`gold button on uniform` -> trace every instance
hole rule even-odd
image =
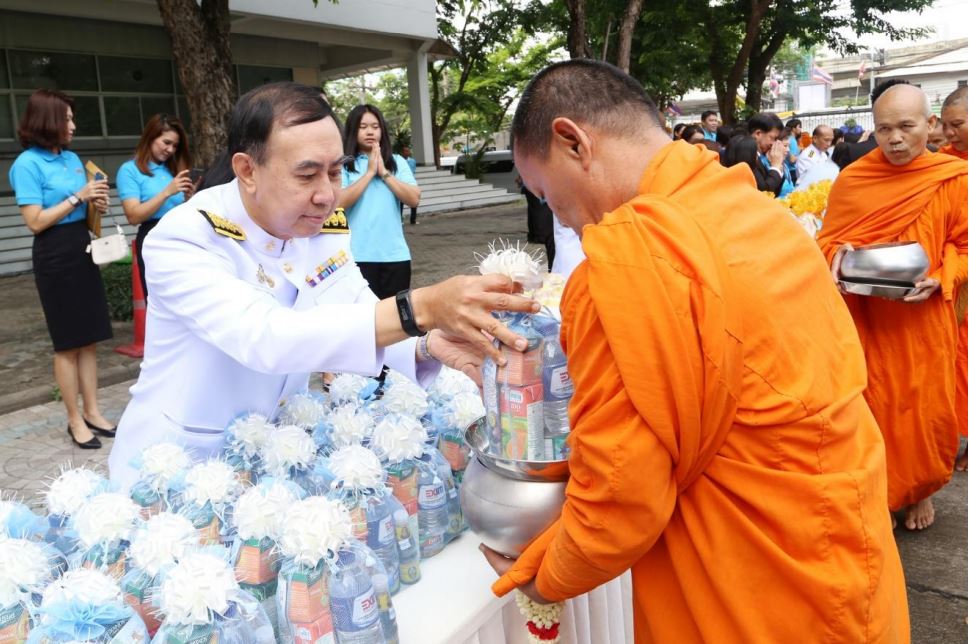
[[[265,244],[265,249],[268,251],[272,251],[275,247],[275,246],[274,242],[269,242]]]
[[[293,268],[291,264],[289,263],[284,263],[282,267],[284,272],[288,273],[292,272]]]

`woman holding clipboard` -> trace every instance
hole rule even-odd
[[[139,226],[136,237],[136,254],[143,292],[147,300],[148,295],[144,259],[141,251],[145,238],[166,213],[189,198],[194,190],[190,170],[191,161],[185,129],[179,119],[166,114],[156,114],[149,119],[144,128],[133,159],[125,162],[119,169],[116,182],[118,192],[126,218],[130,224]]]
[[[83,449],[97,449],[102,445],[95,433],[111,437],[115,430],[100,412],[97,397],[96,343],[113,337],[100,270],[85,251],[91,240],[86,221],[87,203],[93,203],[98,211],[107,211],[108,185],[106,180],[87,181],[79,156],[67,149],[75,133],[73,100],[59,91],[40,89],[31,94],[18,129],[18,138],[24,149],[10,169],[9,176],[21,214],[34,236],[32,251],[33,272],[54,350],[54,376],[67,412],[68,432],[74,444]],[[78,406],[79,393],[83,402],[83,411]]]

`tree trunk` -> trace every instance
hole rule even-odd
[[[201,0],[201,5],[195,0],[157,0],[163,25],[170,38],[175,66],[187,99],[191,116],[190,139],[194,165],[204,167],[210,165],[226,148],[228,118],[238,94],[232,65],[228,0]]]
[[[767,76],[767,71],[772,61],[786,40],[786,33],[772,33],[763,49],[757,46],[748,63],[748,82],[745,102],[748,107],[754,109],[756,113],[761,111],[761,103],[764,82]]]
[[[633,32],[642,12],[643,0],[628,0],[627,4],[620,22],[618,34],[617,59],[617,66],[625,72],[629,74]]]
[[[589,44],[587,30],[587,0],[565,0],[569,16],[569,25],[567,41],[567,45],[571,59],[582,58],[593,58]]]
[[[720,31],[725,27],[717,21],[715,12],[709,4],[705,19],[707,32],[711,40],[711,71],[721,118],[725,125],[732,125],[737,121],[735,98],[753,49],[760,33],[762,20],[772,0],[751,0],[745,26],[745,36],[729,71],[725,74],[715,44],[722,41]]]

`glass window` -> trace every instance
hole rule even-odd
[[[99,56],[98,61],[99,65],[102,91],[169,93],[173,93],[172,63],[168,60],[133,58],[123,57]]]
[[[280,81],[293,81],[292,68],[265,67],[238,65],[237,69],[239,84],[239,93],[243,94],[254,88],[264,84]]]
[[[94,55],[16,51],[8,51],[10,63],[10,77],[13,87],[33,90],[39,88],[66,90],[97,91],[97,78]]]
[[[99,102],[97,96],[73,96],[74,105],[75,137],[98,137],[102,136]],[[28,94],[17,94],[15,100],[17,112],[15,122],[19,122],[25,110],[29,96]]]
[[[141,102],[141,112],[143,125],[155,114],[162,113],[175,116],[175,106],[174,97],[154,97],[142,96],[140,100]]]
[[[103,97],[107,130],[107,135],[112,136],[140,136],[143,126],[138,97]]]
[[[184,96],[179,96],[177,100],[178,106],[178,115],[187,131],[190,130],[191,117],[187,101]]]
[[[10,96],[6,94],[0,94],[0,139],[12,139],[15,135],[15,129],[14,118],[10,103]]]
[[[3,50],[0,48],[0,88],[9,88],[10,86],[8,79],[6,64],[6,57]]]

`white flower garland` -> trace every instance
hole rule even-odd
[[[536,603],[520,591],[515,590],[515,600],[521,614],[526,618],[529,640],[530,644],[554,644],[560,641],[559,626],[564,603],[558,602],[547,604]]]
[[[40,544],[24,539],[15,539],[0,535],[0,607],[7,607],[17,603],[26,596],[32,593],[40,592],[50,576],[50,562],[47,554]]]
[[[53,515],[69,516],[78,510],[84,502],[100,488],[106,484],[105,478],[88,468],[75,468],[63,471],[50,485],[45,496],[46,505],[49,513]]]
[[[225,615],[229,608],[231,595],[240,591],[233,570],[226,560],[221,557],[205,552],[191,552],[183,557],[173,568],[166,573],[161,589],[161,608],[166,617],[166,622],[182,625],[201,625],[211,623],[216,615]]]
[[[427,431],[417,419],[409,416],[388,416],[377,425],[371,442],[371,446],[379,457],[391,463],[399,462],[406,459],[412,459],[420,457],[423,452],[424,443],[427,439]]]
[[[173,564],[192,548],[198,545],[199,537],[191,521],[183,516],[168,512],[163,512],[151,517],[134,535],[129,550],[134,566],[152,577],[157,576],[163,567]]]
[[[350,514],[342,503],[319,496],[313,496],[293,504],[286,512],[279,547],[284,556],[292,559],[296,564],[313,567],[323,560],[328,560],[334,557],[338,550],[353,539]]]
[[[105,492],[92,497],[72,516],[73,526],[77,533],[80,541],[87,549],[98,545],[130,539],[134,528],[140,516],[140,508],[129,498],[121,493]]]

